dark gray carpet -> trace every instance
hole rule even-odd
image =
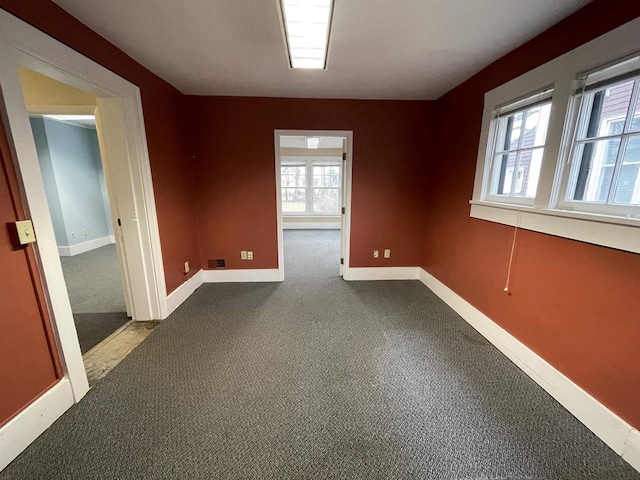
[[[92,348],[110,335],[126,323],[129,319],[126,312],[113,312],[111,313],[93,313],[75,314],[73,315],[82,353],[86,353]]]
[[[125,312],[126,309],[115,244],[106,246],[77,255],[69,257],[61,257],[61,262],[73,313],[100,313]]]
[[[70,257],[61,257],[63,272],[81,348],[83,354],[102,341],[128,321],[117,256],[115,245],[108,245],[94,250]]]
[[[413,281],[345,282],[335,275],[336,234],[286,231],[285,242],[287,280],[281,284],[210,284],[202,287],[85,397],[0,475],[2,479],[88,478],[131,479],[328,479],[639,479],[639,475],[420,283]],[[298,267],[293,260],[304,259]]]

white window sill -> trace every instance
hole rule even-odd
[[[298,213],[283,213],[283,218],[302,218],[325,219],[340,219],[341,217],[340,213],[332,214],[320,214]]]
[[[471,217],[507,225],[514,226],[524,229],[575,240],[635,253],[640,253],[640,220],[594,214],[556,210],[543,210],[528,206],[509,205],[483,201],[475,201],[471,200]]]

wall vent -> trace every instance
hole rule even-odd
[[[208,262],[208,268],[211,269],[221,268],[225,268],[225,260],[223,259],[209,259]]]

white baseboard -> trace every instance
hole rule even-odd
[[[341,229],[341,222],[330,222],[332,223],[324,222],[283,222],[283,229],[287,230],[300,229]]]
[[[115,236],[113,235],[106,236],[84,242],[69,246],[58,246],[58,251],[60,256],[72,256],[87,252],[107,245],[115,243]]]
[[[167,296],[167,317],[177,309],[193,292],[203,284],[203,274],[204,270],[200,270],[196,273],[185,282],[173,291]]]
[[[62,415],[67,410],[75,403],[71,384],[67,377],[63,379],[37,399],[0,429],[0,472]]]
[[[221,269],[219,270],[203,270],[203,283],[209,283],[236,282],[280,282],[278,269]]]
[[[420,267],[419,279],[425,285],[528,375],[605,443],[636,469],[640,471],[640,433],[630,425],[590,395],[542,358],[441,282]]]
[[[355,268],[351,267],[345,270],[344,279],[348,281],[384,280],[415,280],[419,279],[420,269],[419,267],[361,267]]]

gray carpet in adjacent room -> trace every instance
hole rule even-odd
[[[127,316],[115,245],[108,245],[91,251],[68,257],[61,257],[63,272],[81,348],[83,354],[102,341],[129,320]]]
[[[283,284],[205,284],[104,379],[0,475],[1,479],[67,478],[152,479],[328,479],[639,479],[639,475],[424,286],[417,281],[345,282],[337,276],[338,234],[333,232],[286,231],[285,235],[286,279]]]

